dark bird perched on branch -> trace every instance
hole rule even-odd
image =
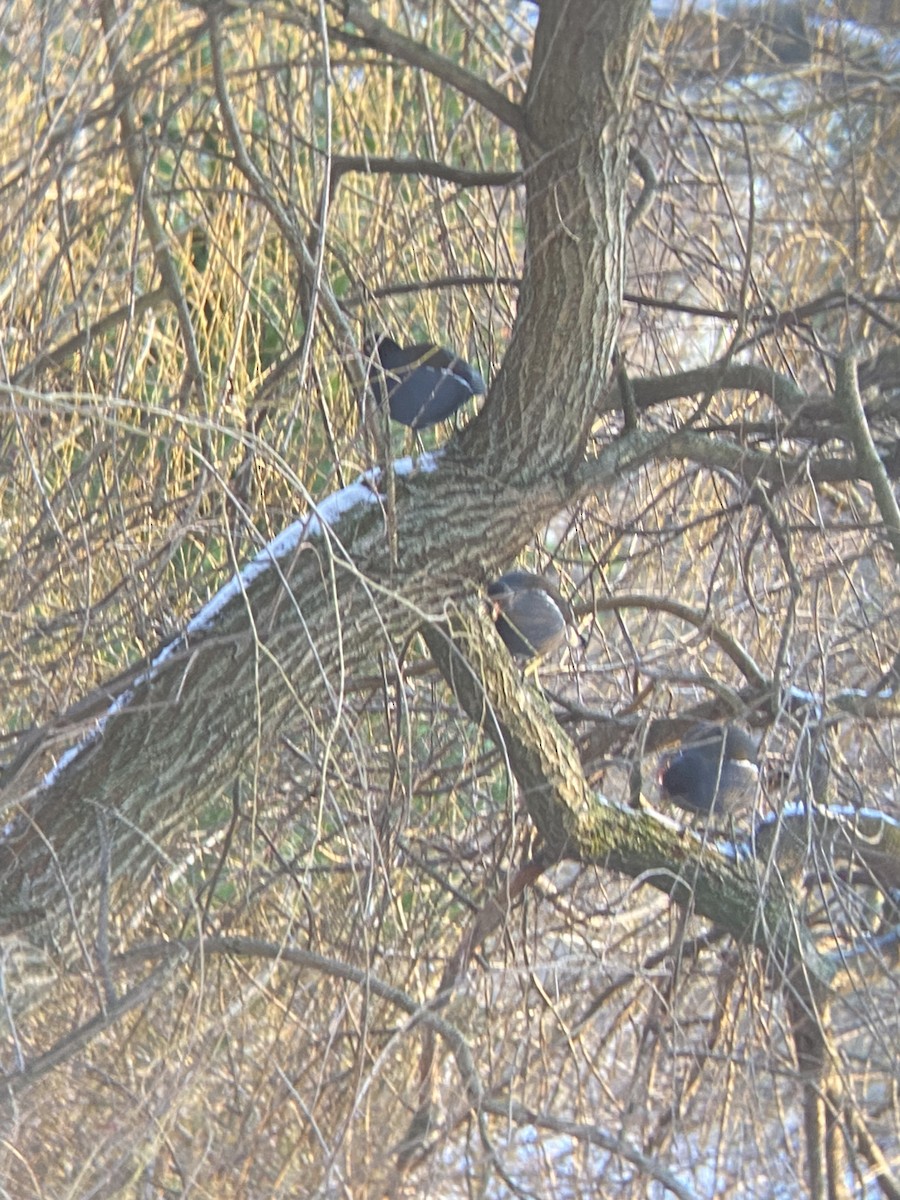
[[[506,573],[488,586],[487,593],[493,608],[493,615],[498,633],[513,656],[526,660],[538,659],[556,650],[563,642],[567,624],[575,629],[575,620],[572,608],[553,585],[541,576],[517,568]]]
[[[478,371],[447,349],[427,343],[402,348],[386,335],[365,341],[364,352],[373,362],[369,381],[377,406],[383,405],[386,395],[392,419],[415,430],[428,428],[450,417],[472,397],[486,393],[486,383]]]
[[[662,798],[688,811],[705,815],[733,813],[753,802],[758,782],[757,747],[748,734],[738,727],[712,725],[699,728],[679,750],[662,760],[658,777]]]

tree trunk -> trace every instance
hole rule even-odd
[[[290,711],[299,708],[325,727],[340,714],[344,680],[388,644],[398,646],[426,617],[440,619],[447,603],[477,593],[488,574],[508,565],[537,526],[559,510],[572,493],[592,408],[606,377],[618,317],[622,282],[628,136],[634,81],[647,5],[644,1],[615,5],[547,0],[541,8],[521,142],[528,202],[527,255],[519,315],[508,354],[484,409],[433,472],[397,480],[397,563],[391,561],[380,506],[364,499],[323,534],[309,531],[293,551],[246,580],[208,622],[196,622],[112,703],[96,731],[39,786],[27,791],[25,767],[8,782],[4,796],[10,817],[0,855],[0,919],[7,930],[24,926],[31,941],[53,946],[67,963],[94,956],[113,884],[126,877],[133,891],[194,824],[203,805],[254,760]]]

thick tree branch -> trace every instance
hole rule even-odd
[[[714,363],[707,366],[667,376],[631,379],[638,409],[648,409],[670,400],[694,397],[726,390],[754,392],[769,396],[783,415],[789,418],[795,416],[810,398],[790,379],[767,368],[750,364]]]
[[[412,176],[438,179],[466,188],[513,186],[522,180],[518,171],[476,171],[453,166],[437,160],[409,157],[400,158],[371,155],[334,156],[330,162],[332,183],[336,184],[345,174],[354,173],[370,175],[383,174],[401,177]]]
[[[648,8],[644,0],[623,6],[598,5],[580,0],[548,0],[541,8],[526,106],[527,122],[521,138],[526,194],[526,272],[520,291],[518,320],[499,375],[495,378],[487,404],[460,437],[460,451],[482,460],[487,471],[516,472],[525,485],[546,472],[569,472],[579,459],[598,400],[605,386],[619,317],[624,274],[625,194],[629,171],[630,113],[638,60]]]
[[[86,740],[63,756],[50,776],[30,791],[28,763],[7,784],[4,795],[8,825],[0,846],[0,917],[19,924],[24,918],[37,942],[50,940],[82,956],[95,935],[84,930],[83,917],[99,901],[100,814],[107,813],[113,877],[145,878],[160,853],[160,842],[206,797],[231,780],[251,755],[261,726],[273,732],[297,706],[311,715],[339,713],[346,676],[359,670],[382,645],[403,643],[425,616],[439,614],[444,604],[464,597],[473,578],[482,580],[514,557],[533,527],[559,509],[560,494],[552,482],[527,494],[497,479],[490,484],[461,464],[445,462],[439,471],[398,479],[400,561],[395,569],[388,553],[381,510],[371,486],[361,483],[340,494],[274,542],[121,692]]]
[[[789,486],[801,480],[808,480],[814,483],[839,483],[858,478],[858,468],[851,458],[816,459],[747,449],[739,443],[712,437],[707,434],[682,431],[671,436],[666,451],[660,456],[672,461],[691,461],[706,469],[725,471],[742,480],[749,486],[762,482],[778,487]]]
[[[542,838],[542,854],[546,860],[564,857],[597,864],[639,879],[715,922],[738,939],[760,947],[786,974],[798,971],[822,988],[829,987],[836,966],[820,955],[795,913],[789,889],[783,886],[777,873],[754,870],[747,859],[738,860],[699,836],[649,814],[618,805],[594,794],[587,785],[576,750],[537,692],[522,681],[491,629],[486,613],[474,614],[454,625],[452,641],[443,630],[427,630],[425,636],[435,660],[469,717],[503,746],[528,811]],[[484,650],[493,642],[495,652]]]
[[[900,509],[891,483],[875,447],[864,411],[858,385],[856,364],[853,356],[841,356],[836,363],[836,400],[847,419],[859,469],[871,486],[894,553],[895,562],[900,566]]]
[[[375,17],[363,0],[334,0],[331,6],[343,12],[344,19],[362,31],[365,43],[412,67],[420,69],[443,81],[484,108],[513,130],[520,131],[523,127],[523,110],[480,77],[472,74],[454,62],[430,50],[422,44],[399,33],[389,25]],[[332,36],[345,40],[352,35],[349,31],[336,27],[331,30]],[[359,37],[353,37],[354,42],[359,42]]]

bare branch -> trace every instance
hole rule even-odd
[[[520,132],[524,129],[523,110],[478,76],[472,74],[452,61],[431,51],[425,46],[399,33],[393,28],[373,15],[371,9],[361,0],[337,0],[333,6],[341,10],[345,20],[362,31],[363,38],[342,28],[332,28],[332,36],[346,40],[351,37],[388,54],[399,61],[424,71],[443,81],[490,112],[511,129]]]
[[[894,491],[874,444],[860,397],[855,359],[851,356],[841,356],[837,362],[836,399],[848,422],[859,468],[872,487],[894,554],[895,560],[900,567],[900,511]]]

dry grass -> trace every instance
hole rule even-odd
[[[345,343],[318,308],[312,329],[295,245],[237,167],[218,107],[202,11],[175,3],[131,4],[118,28],[144,172],[136,190],[97,6],[18,4],[0,13],[0,262],[0,367],[9,384],[0,398],[0,727],[11,736],[51,717],[174,631],[259,543],[368,464]],[[487,1096],[573,1123],[551,1132],[492,1115],[480,1131],[446,1047],[434,1086],[434,1125],[401,1195],[511,1195],[497,1168],[544,1196],[649,1193],[646,1174],[584,1141],[579,1122],[627,1139],[710,1195],[800,1194],[799,1089],[781,1005],[758,964],[630,881],[565,864],[540,880],[440,1014],[466,1037]],[[19,1197],[382,1195],[417,1104],[421,1033],[398,1006],[326,970],[209,951],[163,977],[148,998],[89,1039],[5,1110],[0,1169],[7,1195]],[[153,961],[177,938],[234,933],[348,962],[426,1005],[473,912],[529,854],[530,831],[496,747],[464,719],[414,644],[404,674],[373,660],[371,678],[346,680],[346,704],[333,726],[298,718],[193,831],[154,895],[123,900],[115,947],[145,944]],[[661,460],[570,515],[555,563],[585,614],[609,591],[678,598],[708,617],[697,629],[652,605],[594,616],[587,660],[542,672],[547,685],[607,714],[669,715],[714,696],[734,698],[746,681],[709,632],[720,626],[767,672],[818,694],[872,683],[897,649],[896,567],[880,544],[868,490],[796,481],[773,501],[784,546],[738,479]],[[247,147],[358,335],[376,328],[447,340],[492,374],[515,319],[523,214],[515,186],[467,188],[435,178],[354,171],[339,177],[318,224],[330,156],[418,156],[477,171],[516,170],[516,141],[494,118],[424,73],[333,38],[326,57],[312,10],[229,11],[224,44],[230,100]],[[690,21],[656,30],[641,83],[637,140],[666,186],[630,239],[629,292],[722,312],[798,308],[839,287],[872,297],[896,285],[896,241],[888,215],[898,118],[873,73],[850,72],[843,92],[825,86],[838,66],[833,51],[777,93],[773,81],[690,85]],[[887,309],[875,301],[821,310],[781,328],[764,315],[742,322],[627,304],[619,343],[634,377],[685,369],[735,346],[815,392],[826,388],[830,352],[853,344],[872,354],[886,337]],[[897,1163],[896,985],[886,964],[861,980],[839,1014],[842,1082]],[[530,26],[515,9],[505,25],[462,5],[384,6],[383,19],[521,99]],[[827,733],[836,786],[845,798],[893,806],[899,782],[892,723],[844,716]],[[84,977],[59,980],[49,1003],[18,1021],[3,1050],[6,1071],[32,1062],[103,1008],[87,961]],[[765,396],[717,393],[698,420],[770,449],[782,435]],[[800,719],[775,712],[763,746],[792,789],[798,787]],[[624,742],[603,766],[605,792],[623,799],[636,744]],[[147,236],[148,211],[163,228],[181,296],[161,294],[160,251]],[[854,929],[873,916],[850,908],[858,892],[835,881],[822,911],[844,906]],[[647,411],[647,424],[674,427],[697,407],[686,400]],[[145,974],[143,958],[122,956],[113,982],[120,997]],[[191,319],[201,376],[194,380],[176,298]],[[549,542],[538,530],[532,556],[543,566]],[[596,429],[606,441],[619,417]]]

